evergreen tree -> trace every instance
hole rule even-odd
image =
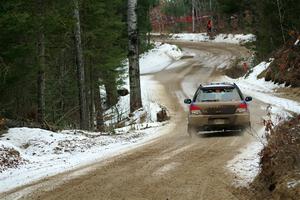
[[[75,23],[74,30],[75,36],[76,56],[77,73],[79,96],[80,121],[80,128],[83,129],[88,130],[89,126],[88,112],[87,95],[86,88],[87,90],[85,75],[85,69],[83,53],[81,38],[82,37],[81,32],[80,13],[78,0],[73,0],[74,4],[74,15]]]
[[[96,0],[88,0],[84,2],[83,7],[82,16],[84,40],[84,53],[86,58],[86,62],[89,73],[90,102],[90,115],[93,119],[96,118],[98,130],[101,126],[103,108],[100,106],[104,103],[104,99],[100,99],[99,90],[99,85],[104,85],[106,89],[107,99],[106,105],[111,106],[115,105],[118,101],[117,88],[119,84],[117,81],[121,71],[118,69],[126,56],[127,45],[126,44],[126,25],[123,19],[123,15],[122,11],[123,3],[121,0],[115,0],[113,5],[109,0],[102,1],[100,2]],[[96,108],[94,113],[94,107]]]
[[[84,112],[85,119],[84,126],[81,122],[81,127],[85,129],[94,125],[94,121],[97,121],[97,127],[102,129],[104,105],[112,106],[118,102],[117,89],[121,83],[118,75],[124,72],[119,69],[126,56],[128,46],[126,26],[126,8],[127,2],[120,0],[74,0],[79,5],[75,12],[81,15],[74,18],[74,6],[73,1],[68,3],[57,0],[30,0],[26,1],[18,0],[0,1],[0,84],[0,116],[25,121],[36,121],[54,126],[78,128],[80,121],[80,102],[86,101]],[[147,49],[146,35],[150,30],[150,24],[148,14],[149,8],[155,0],[148,1],[141,1],[138,10],[139,25],[140,33],[139,37],[142,51]],[[80,77],[85,76],[81,84],[85,94],[79,102],[78,95],[77,78],[76,65],[86,67],[80,71]],[[107,91],[107,100],[99,98],[99,85],[104,85]],[[78,47],[78,37],[82,42],[81,47]],[[74,30],[76,24],[80,19],[80,25]],[[81,55],[86,59],[80,59]],[[80,37],[78,33],[80,27]]]
[[[266,57],[273,51],[285,43],[285,38],[288,38],[288,31],[299,31],[300,27],[300,22],[299,15],[300,5],[297,0],[290,0],[284,1],[270,0],[262,1],[254,0],[253,8],[257,17],[256,21],[257,49],[259,58],[262,59]]]

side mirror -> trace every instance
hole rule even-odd
[[[192,102],[192,100],[190,99],[185,99],[184,102],[186,104],[191,104]]]
[[[252,101],[252,97],[247,97],[246,96],[245,101],[248,102]]]

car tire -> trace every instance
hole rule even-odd
[[[251,130],[251,123],[250,121],[248,126],[244,126],[242,129],[243,131],[250,130]]]
[[[196,128],[190,125],[188,125],[187,130],[188,133],[190,137],[192,137],[196,135],[197,131],[198,130],[194,129]]]

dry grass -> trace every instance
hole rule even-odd
[[[268,143],[262,151],[261,154],[261,170],[259,174],[251,185],[250,188],[250,199],[277,199],[298,200],[300,196],[300,117],[296,117],[291,120],[286,122],[283,122],[272,131],[268,138]]]
[[[20,165],[28,161],[26,161],[26,160],[21,157],[19,152],[12,148],[8,148],[3,146],[0,146],[0,173],[6,170],[7,169],[12,168],[16,168]]]
[[[231,65],[225,69],[225,75],[229,76],[230,77],[235,79],[243,76],[248,72],[245,69],[244,71],[243,65],[244,59],[242,58],[237,58],[233,60],[232,59]]]
[[[294,41],[290,40],[280,49],[273,55],[275,59],[271,64],[268,69],[261,73],[260,77],[265,77],[266,81],[270,81],[271,80],[275,82],[276,83],[282,84],[284,83],[288,86],[296,87],[300,87],[300,78],[299,80],[300,72],[300,47],[298,46],[296,47],[293,45]]]

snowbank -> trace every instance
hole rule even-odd
[[[256,40],[256,36],[252,34],[219,34],[214,37],[215,38],[210,40],[209,35],[206,34],[208,33],[180,33],[178,34],[171,34],[171,39],[174,40],[188,41],[203,42],[210,42],[223,43],[242,44],[248,42],[252,42]]]
[[[138,146],[163,134],[161,128],[161,124],[155,123],[143,124],[116,129],[116,135],[110,136],[93,133],[78,131],[68,130],[56,133],[39,129],[23,128],[14,128],[9,130],[0,140],[0,157],[3,157],[1,149],[8,148],[13,149],[19,157],[19,162],[12,167],[8,168],[1,167],[3,171],[0,170],[0,193],[11,189],[40,179],[45,177],[50,176],[85,165],[106,159],[107,158]]]
[[[110,116],[110,120],[105,121],[105,125],[115,124],[126,119],[129,119],[125,123],[125,125],[129,125],[133,122],[140,123],[148,123],[157,122],[157,112],[161,111],[164,106],[160,105],[153,94],[156,92],[156,87],[159,85],[157,81],[152,80],[150,75],[146,76],[141,76],[141,87],[143,107],[144,108],[137,111],[129,118],[130,110],[130,95],[120,97],[118,103],[110,109],[105,112],[105,116]],[[126,83],[125,87],[129,90],[129,81],[127,76]],[[143,119],[141,122],[141,117]]]
[[[163,70],[178,67],[171,65],[174,60],[178,60],[184,55],[182,51],[175,45],[165,44],[158,42],[154,43],[154,48],[140,56],[140,71],[142,75],[141,77],[141,87],[143,106],[144,110],[136,113],[134,115],[126,124],[128,124],[132,121],[137,121],[140,116],[145,116],[144,122],[157,122],[156,115],[164,106],[158,104],[154,94],[158,93],[157,92],[158,82],[152,80],[152,75],[146,75],[148,74],[155,73]],[[129,106],[130,104],[130,99],[129,95],[120,97],[119,102],[111,109],[104,114],[111,115],[111,120],[107,121],[105,125],[114,124],[128,117],[130,110]],[[125,83],[123,87],[129,90],[129,80],[128,73],[125,73],[122,78]],[[128,61],[126,61],[123,70],[128,72]],[[116,116],[115,113],[119,113]]]
[[[154,73],[162,70],[172,63],[175,60],[179,60],[183,55],[182,51],[175,45],[165,44],[157,42],[154,45],[156,46],[151,50],[150,51],[143,54],[140,59],[140,70],[141,74]]]
[[[255,141],[248,145],[244,148],[243,148],[241,152],[231,160],[228,162],[227,166],[230,170],[230,171],[236,175],[234,182],[234,185],[239,186],[245,187],[254,180],[259,171],[260,165],[259,167],[260,159],[259,154],[263,148],[263,143]],[[262,130],[264,129],[260,130],[260,134],[262,134],[264,130]]]

